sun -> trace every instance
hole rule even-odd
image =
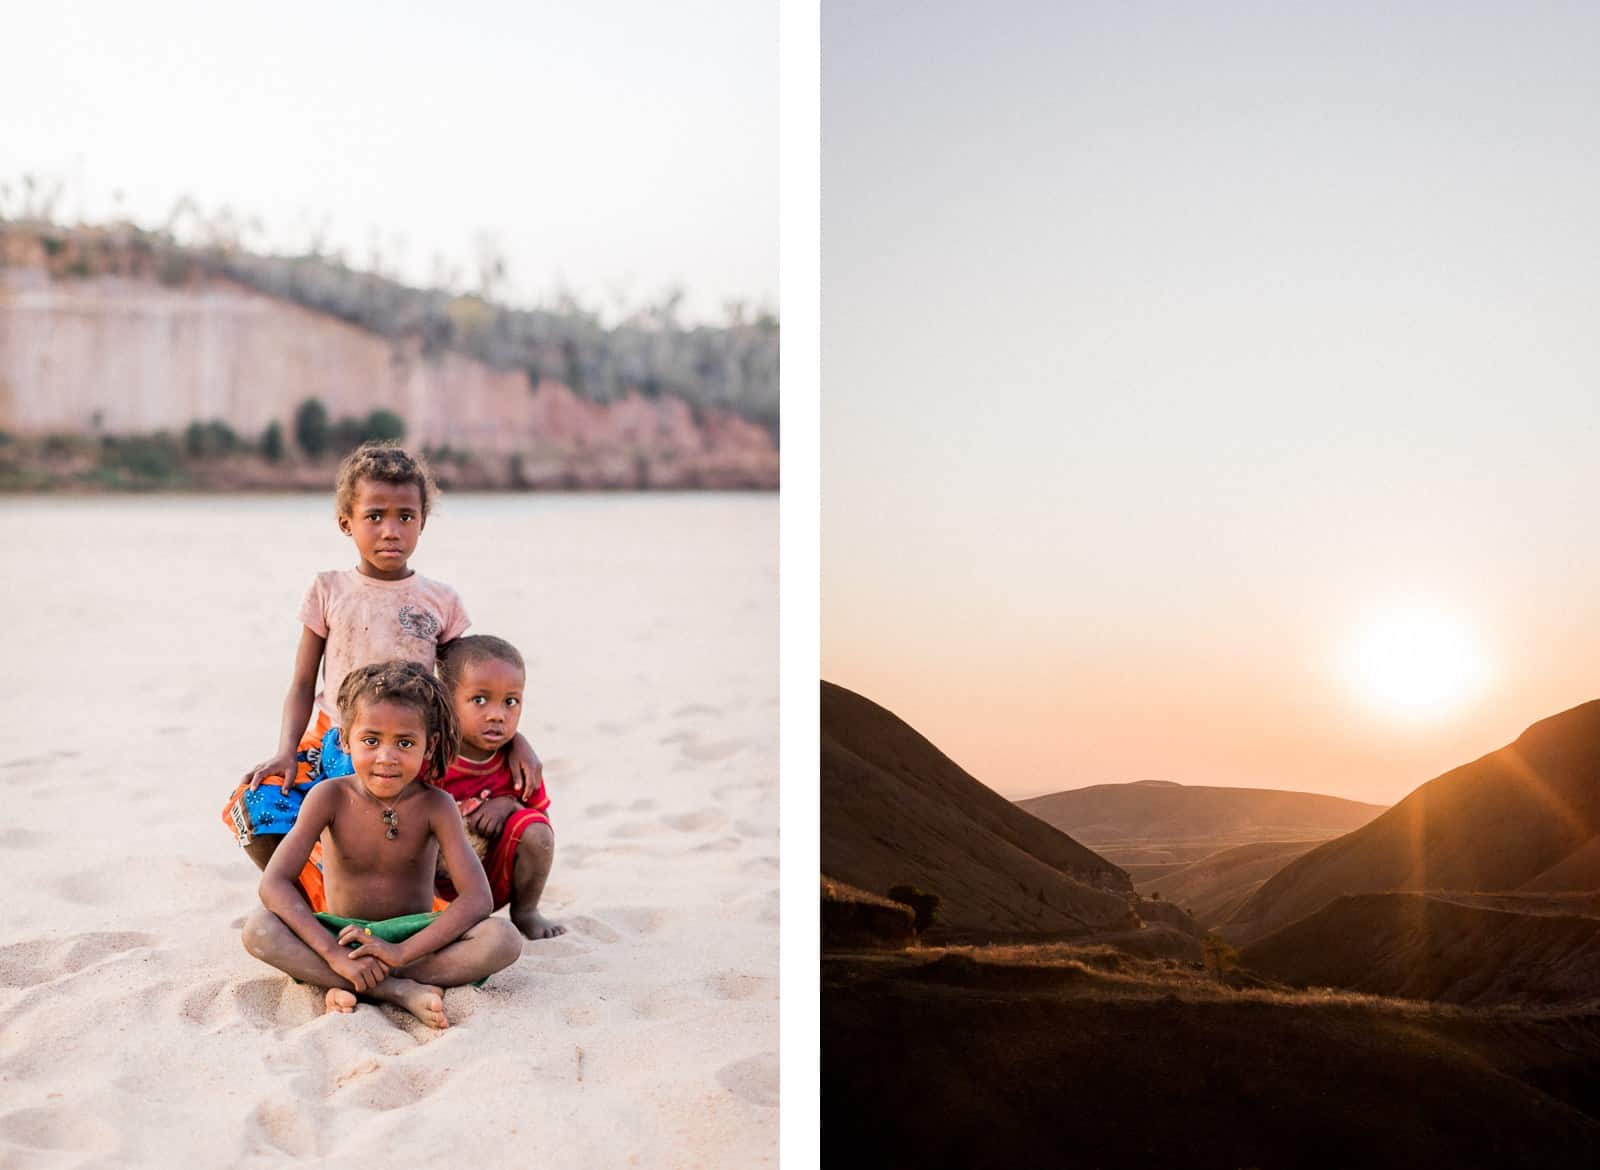
[[[1356,633],[1345,656],[1345,676],[1364,700],[1388,714],[1409,718],[1443,716],[1458,708],[1481,689],[1487,669],[1479,641],[1468,623],[1443,608],[1422,604],[1410,604],[1391,608],[1368,619]]]

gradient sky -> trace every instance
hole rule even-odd
[[[1140,779],[1301,789],[1385,802],[1513,738],[1530,722],[1600,695],[1600,155],[1600,9],[1578,4],[898,4],[828,0],[823,9],[823,675],[895,710],[991,787],[1011,796]],[[1402,717],[1348,682],[1339,665],[1363,625],[1404,599],[1446,611],[1475,633],[1485,665],[1483,687],[1468,700],[1430,717]]]
[[[351,2],[80,2],[9,6],[0,38],[0,105],[8,112],[0,142],[0,180],[16,189],[24,173],[68,183],[58,216],[107,218],[119,188],[136,223],[161,224],[180,196],[262,218],[275,248],[302,250],[316,222],[330,218],[329,242],[362,267],[375,239],[414,283],[428,279],[436,252],[472,274],[484,234],[508,259],[511,300],[546,300],[560,283],[592,306],[651,301],[675,283],[687,289],[686,316],[721,321],[727,299],[777,306],[777,13],[775,0],[710,0],[662,5],[645,0],[529,4],[500,0],[448,7]]]

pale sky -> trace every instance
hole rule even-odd
[[[1138,778],[1303,789],[1384,802],[1513,738],[1530,722],[1600,695],[1600,553],[1593,535],[1600,488],[1600,9],[1578,4],[899,4],[826,2],[823,15],[823,675],[897,711],[990,786],[1012,797]],[[1344,667],[1365,628],[1399,606],[1452,623],[1473,654],[1478,686],[1420,712],[1400,710]]]
[[[561,284],[592,307],[653,301],[674,284],[687,289],[686,317],[721,322],[727,300],[777,308],[777,10],[775,0],[721,0],[666,4],[629,0],[577,4],[497,2],[444,6],[359,3],[97,3],[9,5],[0,37],[0,184],[33,174],[67,182],[60,216],[108,217],[119,189],[134,220],[158,225],[185,194],[209,212],[226,205],[264,220],[269,244],[301,250],[318,221],[330,220],[329,240],[363,268],[375,240],[409,281],[426,282],[438,253],[472,278],[481,237],[493,241],[509,262],[508,298],[519,304],[547,300]]]

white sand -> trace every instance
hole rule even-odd
[[[484,988],[447,992],[452,1028],[435,1033],[394,1009],[362,1004],[352,1016],[322,1016],[320,990],[296,985],[243,952],[237,927],[256,902],[256,871],[224,831],[217,814],[237,774],[271,752],[295,640],[294,609],[313,571],[354,563],[321,498],[0,502],[8,668],[0,682],[0,889],[0,1167],[332,1166],[760,1167],[777,1161],[777,674],[775,497],[683,497],[450,497],[423,536],[414,566],[459,588],[478,631],[510,637],[530,659],[527,733],[545,759],[559,849],[544,905],[571,933],[535,944]]]

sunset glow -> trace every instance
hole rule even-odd
[[[1445,611],[1420,604],[1391,609],[1370,619],[1359,631],[1345,658],[1346,675],[1363,699],[1384,712],[1410,718],[1446,715],[1475,694],[1485,682],[1486,664],[1476,636],[1464,620]]]

